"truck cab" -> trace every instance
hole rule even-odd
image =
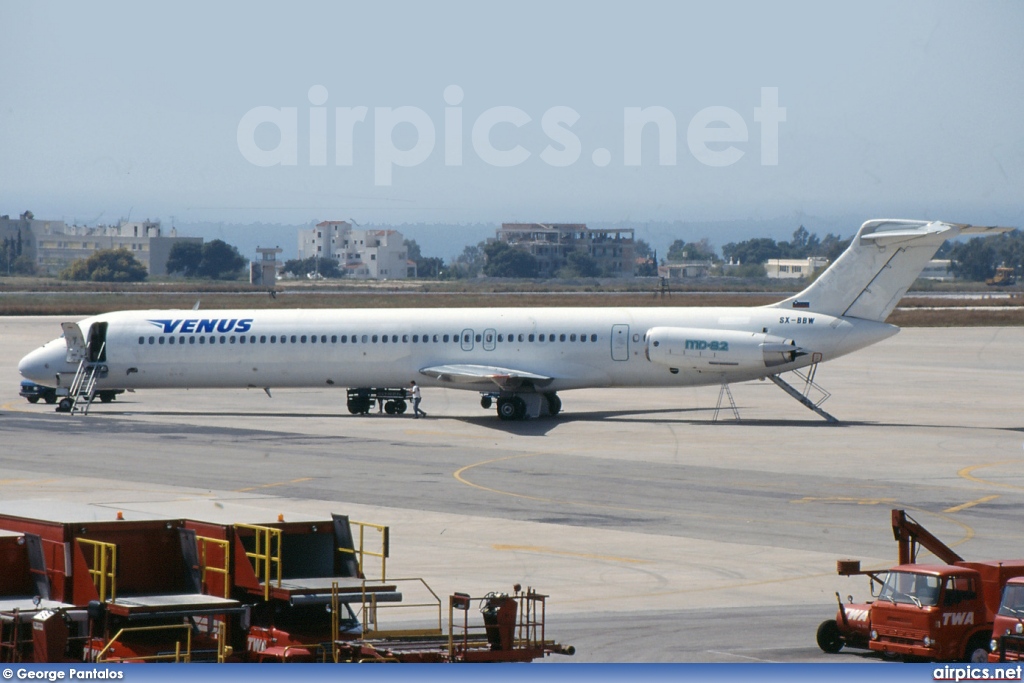
[[[1003,586],[1010,577],[1024,575],[1024,562],[961,562],[951,565],[934,565],[918,564],[900,565],[890,570],[871,612],[870,649],[903,657],[942,661],[987,662],[993,622]]]
[[[988,661],[993,662],[1019,661],[1024,660],[1024,576],[1007,580],[999,608],[994,619]]]

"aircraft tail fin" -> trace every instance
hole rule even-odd
[[[982,233],[991,234],[1008,231],[1012,228],[974,226],[933,221],[883,219],[867,221],[863,224],[849,246],[823,274],[797,295],[773,305],[777,308],[807,309],[828,315],[852,317],[881,322],[886,319],[944,241],[965,233]]]

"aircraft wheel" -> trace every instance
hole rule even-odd
[[[485,409],[489,409],[492,405],[492,398],[489,396],[482,396],[480,402],[481,406]]]
[[[508,421],[518,419],[517,415],[518,411],[515,401],[518,399],[512,398],[499,398],[497,401],[497,412],[498,416],[501,420]]]
[[[561,410],[561,400],[555,393],[545,394],[548,405],[548,409],[551,416],[557,415]]]
[[[102,403],[109,403],[115,400],[116,395],[112,392],[100,392],[99,396]]]
[[[525,418],[526,412],[526,404],[524,400],[518,397],[513,397],[512,401],[515,408],[515,414],[513,419],[517,420],[521,420]]]
[[[67,397],[60,400],[56,409],[57,412],[70,412],[72,409],[73,403],[71,399]]]

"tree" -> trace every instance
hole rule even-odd
[[[60,273],[59,278],[67,280],[89,280],[97,282],[135,282],[144,280],[147,275],[146,267],[140,262],[125,248],[95,251],[88,259],[80,259],[73,262],[70,266]]]
[[[477,277],[483,269],[486,263],[486,259],[484,251],[485,243],[481,242],[476,245],[468,245],[452,264],[451,270],[454,271],[455,277],[464,278],[470,278]]]
[[[601,269],[596,260],[584,251],[572,251],[567,256],[567,263],[557,273],[558,277],[563,278],[592,277],[597,277],[601,276]]]
[[[492,277],[536,278],[539,272],[539,265],[535,257],[528,252],[520,248],[510,246],[507,242],[495,241],[485,246],[486,264],[483,270],[485,275]]]
[[[992,238],[975,238],[963,243],[956,244],[950,252],[951,264],[951,269],[956,277],[976,281],[983,281],[994,276],[999,257]]]
[[[304,259],[292,259],[285,262],[282,269],[286,273],[290,273],[298,277],[305,277],[311,273],[317,273],[325,278],[339,278],[344,277],[345,273],[334,259],[328,258],[319,258],[314,256]]]
[[[195,241],[176,242],[170,250],[166,267],[168,273],[180,273],[187,278],[197,277],[202,259],[203,243]]]
[[[634,243],[634,252],[636,257],[641,258],[651,258],[653,251],[649,243],[642,239],[636,239]]]
[[[237,278],[247,262],[245,258],[241,256],[236,247],[229,245],[220,239],[216,239],[203,245],[202,250],[202,258],[196,274],[213,279],[230,279]]]
[[[742,264],[762,264],[771,259],[782,258],[782,252],[778,244],[772,238],[754,238],[743,242],[726,244],[722,250],[726,258]]]
[[[717,256],[716,251],[707,238],[702,238],[699,242],[691,243],[687,243],[683,240],[677,239],[670,245],[667,258],[668,262],[699,261],[712,261],[717,260]]]
[[[425,257],[417,260],[417,277],[421,278],[440,279],[444,277],[444,273],[445,265],[443,259],[436,257]]]

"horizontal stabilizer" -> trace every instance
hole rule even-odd
[[[495,366],[468,364],[450,364],[439,366],[428,367],[420,370],[421,374],[441,381],[456,384],[470,385],[477,384],[486,386],[495,385],[502,389],[515,389],[528,382],[537,385],[545,385],[551,382],[554,378],[524,371]]]
[[[1012,228],[977,226],[930,221],[883,219],[864,222],[846,251],[816,280],[802,292],[775,305],[779,308],[805,308],[818,313],[884,322],[943,242],[963,234],[996,234]]]

